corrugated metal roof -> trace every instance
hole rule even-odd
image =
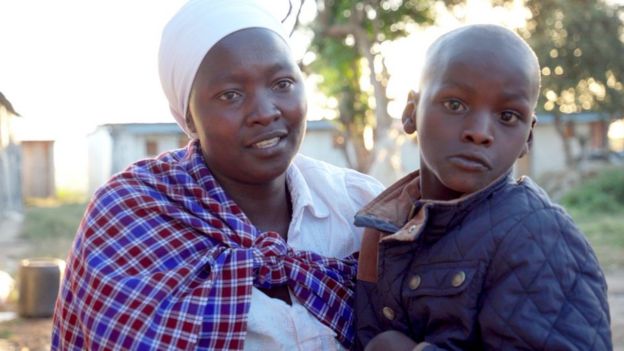
[[[10,113],[16,116],[20,116],[14,109],[12,105],[8,99],[0,92],[0,105],[5,107],[9,113]]]
[[[99,129],[108,129],[112,131],[124,131],[129,133],[138,135],[151,134],[165,134],[184,133],[177,124],[173,122],[168,122],[166,123],[114,123],[101,125],[96,128]],[[336,128],[330,120],[314,120],[312,121],[307,121],[307,130],[332,130]]]
[[[151,134],[172,134],[179,133],[183,134],[183,132],[180,128],[176,123],[119,123],[115,124],[110,124],[100,125],[97,129],[105,128],[114,131],[124,131],[129,133],[138,135]]]
[[[579,112],[581,113],[562,114],[562,120],[565,122],[570,121],[577,122],[586,123],[603,120],[608,120],[610,115],[596,112]],[[549,124],[554,123],[554,115],[545,113],[537,113],[538,124]]]

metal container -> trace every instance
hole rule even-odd
[[[58,294],[62,275],[65,264],[63,260],[52,258],[35,258],[22,260],[19,270],[19,285],[18,314],[22,317],[43,318],[53,316],[55,302]]]

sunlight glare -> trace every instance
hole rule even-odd
[[[609,128],[608,135],[609,139],[624,139],[624,119],[620,119],[612,123]]]

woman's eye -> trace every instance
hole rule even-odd
[[[446,101],[443,103],[445,107],[449,110],[453,112],[462,112],[466,110],[466,108],[462,102],[458,100],[453,99]]]
[[[283,80],[279,80],[275,85],[275,88],[278,90],[284,90],[288,89],[295,84],[294,83],[294,82],[288,79],[281,79]]]
[[[230,101],[234,100],[240,96],[241,95],[237,92],[233,91],[226,91],[218,96],[218,99],[224,101]]]
[[[518,113],[511,111],[503,111],[501,114],[500,119],[505,123],[510,124],[514,123],[520,119],[520,115]]]

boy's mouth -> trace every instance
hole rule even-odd
[[[491,170],[492,166],[486,158],[481,155],[473,153],[462,153],[464,154],[459,154],[449,157],[449,161],[456,166],[465,170],[473,172],[481,172]]]

